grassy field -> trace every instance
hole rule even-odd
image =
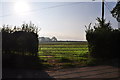
[[[78,41],[80,42],[51,42],[41,43],[39,46],[39,56],[42,61],[43,64],[48,66],[54,67],[58,66],[56,67],[71,67],[80,66],[84,66],[88,65],[89,59],[88,46],[87,42],[82,42]]]

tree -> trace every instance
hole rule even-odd
[[[118,1],[116,5],[111,12],[113,17],[117,19],[118,22],[120,22],[120,1]]]
[[[112,31],[112,28],[109,20],[109,22],[106,22],[106,19],[102,20],[102,18],[97,17],[97,19],[95,19],[99,22],[94,24],[96,25],[94,25],[92,29],[91,24],[91,22],[88,27],[86,26],[85,25],[86,29],[86,33],[100,32],[105,32],[105,33],[109,31]]]
[[[56,37],[52,37],[51,40],[53,41],[57,41],[57,38]]]

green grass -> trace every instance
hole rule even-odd
[[[51,44],[46,44],[48,45],[44,44],[39,45],[40,48],[87,48],[88,46],[89,45],[84,45],[78,44],[80,45],[76,44],[77,45],[73,44],[66,45],[63,43],[61,44],[57,44],[59,45],[55,44],[56,45]]]
[[[49,42],[41,44],[39,46],[39,57],[43,62],[44,65],[45,63],[48,67],[48,65],[51,66],[59,65],[63,67],[65,66],[69,67],[68,66],[70,67],[71,64],[71,67],[79,65],[83,66],[84,65],[90,64],[91,63],[88,57],[89,55],[88,49],[88,45],[87,42],[53,42],[47,43]]]

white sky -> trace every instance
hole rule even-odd
[[[17,4],[16,1],[12,0],[15,2],[6,2],[8,1],[2,2],[0,4],[0,26],[4,24],[8,24],[12,26],[16,25],[19,26],[24,22],[28,23],[31,21],[40,28],[41,28],[41,30],[39,34],[40,37],[44,36],[46,37],[50,37],[54,36],[58,38],[58,40],[86,40],[85,35],[85,25],[89,25],[90,22],[95,23],[97,17],[101,17],[101,2],[63,2],[36,2],[38,1],[34,2],[24,2],[27,0],[23,0],[22,4]],[[114,2],[106,2],[107,6],[107,8],[105,5],[105,17],[107,21],[111,21],[113,28],[117,28],[118,26],[118,24],[115,18],[113,18],[109,10],[113,10],[111,9],[117,4]],[[34,0],[30,0],[32,1]],[[22,6],[19,6],[20,5]]]

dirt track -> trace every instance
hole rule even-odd
[[[76,79],[81,78],[118,78],[116,79],[114,80],[118,80],[117,79],[120,78],[120,72],[119,74],[120,68],[115,67],[111,66],[94,66],[92,67],[88,67],[76,68],[62,69],[54,71],[48,70],[50,71],[46,70],[48,71],[34,70],[14,70],[4,69],[3,72],[3,78],[49,78],[60,79],[64,78],[62,79],[71,78],[78,78]]]
[[[110,66],[93,66],[95,67],[90,67],[76,68],[66,69],[54,71],[50,72],[52,71],[48,71],[48,73],[51,77],[58,78],[120,78],[120,72],[119,74],[120,68],[118,68]]]

